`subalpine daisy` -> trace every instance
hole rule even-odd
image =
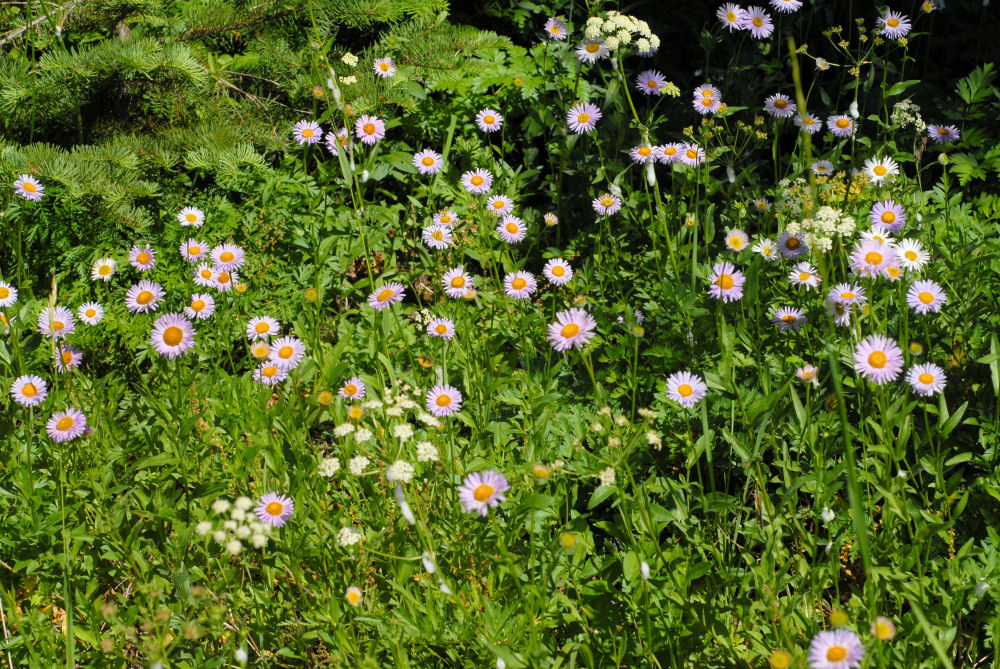
[[[14,305],[17,301],[18,297],[18,290],[4,281],[0,281],[0,308],[6,308]]]
[[[773,117],[778,118],[788,118],[794,115],[797,109],[797,105],[786,95],[779,93],[765,99],[764,107],[766,112]]]
[[[881,335],[871,335],[857,344],[854,354],[855,370],[867,379],[878,385],[884,384],[895,380],[903,369],[903,361],[902,350],[893,340]]]
[[[892,620],[884,616],[878,616],[872,622],[870,628],[871,634],[880,641],[888,641],[893,639],[896,634],[896,627]]]
[[[896,254],[894,249],[875,240],[861,240],[857,242],[850,256],[853,268],[859,275],[872,278],[885,275],[887,268],[895,262]]]
[[[924,363],[915,365],[908,370],[906,378],[914,391],[923,396],[930,396],[942,392],[946,384],[946,378],[944,370],[934,363]]]
[[[802,0],[770,0],[771,6],[775,8],[776,11],[783,13],[792,13],[801,8],[803,4]]]
[[[935,125],[928,125],[927,129],[928,137],[933,141],[939,144],[947,144],[960,140],[960,131],[956,126],[952,125],[943,126]]]
[[[716,15],[723,25],[731,32],[743,29],[743,25],[742,20],[745,13],[745,10],[735,3],[725,3],[716,10]]]
[[[447,225],[433,224],[423,229],[422,239],[425,244],[431,248],[439,250],[448,248],[451,244],[453,237],[450,229]]]
[[[279,338],[271,343],[271,351],[268,358],[283,371],[289,371],[297,367],[305,354],[305,347],[302,341],[293,336],[285,336]]]
[[[320,141],[323,136],[323,131],[320,125],[313,121],[307,120],[303,120],[296,123],[293,127],[293,136],[296,142],[300,145],[311,145]]]
[[[245,253],[243,249],[236,245],[228,243],[223,243],[213,248],[210,254],[213,263],[214,269],[219,272],[231,272],[237,269],[243,265],[245,261]]]
[[[98,302],[88,302],[81,305],[77,311],[77,316],[85,323],[89,325],[97,325],[104,318],[104,309]]]
[[[76,347],[68,346],[60,346],[54,352],[52,358],[53,365],[58,372],[65,373],[77,368],[82,363],[83,355],[82,351]]]
[[[60,443],[72,440],[84,434],[87,428],[86,416],[76,408],[67,408],[62,411],[54,413],[46,423],[46,432],[53,442]]]
[[[851,306],[828,298],[826,301],[827,310],[830,315],[833,316],[835,325],[839,327],[844,327],[849,325],[851,321],[851,315],[853,310]]]
[[[265,386],[273,386],[279,384],[287,379],[288,371],[280,368],[275,362],[268,361],[263,363],[254,370],[253,377],[255,382]]]
[[[741,20],[742,28],[749,31],[754,38],[760,39],[764,39],[770,36],[774,30],[774,26],[770,14],[760,7],[754,6],[749,6],[745,11]]]
[[[743,294],[744,275],[729,262],[715,263],[710,279],[709,295],[726,303],[741,299]]]
[[[646,145],[641,145],[632,148],[630,151],[630,156],[634,163],[639,164],[647,164],[653,162],[655,159],[653,147]]]
[[[449,416],[461,409],[463,399],[460,391],[450,385],[438,384],[431,388],[427,393],[425,397],[425,406],[428,412],[434,416],[439,418]]]
[[[811,640],[808,661],[811,669],[856,669],[861,666],[861,662],[865,654],[865,650],[860,639],[854,631],[841,628],[836,630],[821,631]]]
[[[27,200],[36,202],[41,200],[44,196],[44,186],[35,178],[27,174],[22,174],[14,183],[14,190],[17,195]]]
[[[555,350],[561,352],[573,348],[582,349],[595,335],[596,321],[589,313],[582,309],[572,308],[556,314],[556,322],[549,324],[547,338]]]
[[[24,375],[17,378],[13,383],[10,390],[11,395],[15,402],[25,407],[29,407],[36,406],[44,401],[47,396],[47,383],[41,378],[34,375]]]
[[[777,243],[779,252],[782,256],[788,259],[796,259],[808,252],[808,247],[800,236],[785,231],[780,235]]]
[[[706,154],[703,148],[693,144],[685,144],[680,154],[679,160],[686,165],[693,168],[704,162]]]
[[[816,70],[821,71],[826,71],[830,69],[831,63],[825,59],[821,57],[817,57],[815,60],[815,66]]]
[[[503,118],[499,113],[492,109],[488,108],[484,108],[477,113],[476,118],[476,122],[481,131],[491,133],[500,130],[503,122]]]
[[[374,73],[381,78],[388,78],[393,76],[396,72],[396,68],[391,58],[389,57],[383,57],[374,60],[373,69]]]
[[[778,247],[774,241],[769,239],[761,239],[753,246],[751,250],[767,260],[776,261],[779,257]]]
[[[193,279],[195,284],[204,287],[214,287],[217,273],[212,267],[211,264],[204,263],[197,266],[194,271]]]
[[[880,18],[877,23],[881,35],[890,39],[899,39],[906,36],[911,29],[911,24],[907,16],[901,13],[888,10],[885,16]]]
[[[575,103],[567,113],[567,122],[571,130],[578,134],[583,134],[591,131],[596,127],[596,123],[602,118],[602,112],[598,107],[590,103]]]
[[[486,206],[486,210],[492,215],[497,217],[509,214],[513,211],[514,205],[513,200],[505,194],[491,196],[487,199]]]
[[[722,98],[717,89],[713,86],[706,84],[695,89],[692,104],[696,112],[703,115],[711,114],[717,112],[722,102]]]
[[[795,114],[793,118],[793,123],[803,131],[809,134],[814,134],[822,129],[823,123],[821,119],[809,113],[804,112]]]
[[[827,295],[827,299],[838,304],[850,306],[866,304],[867,300],[863,287],[858,284],[838,283],[832,287]]]
[[[547,37],[556,40],[566,40],[568,33],[568,28],[564,22],[554,17],[550,17],[545,23],[544,28]]]
[[[181,257],[188,262],[195,263],[202,261],[206,258],[208,251],[208,247],[204,242],[191,238],[181,243],[179,249]]]
[[[197,320],[203,320],[208,318],[214,313],[215,305],[214,298],[209,294],[205,293],[201,294],[196,293],[191,296],[190,305],[184,308],[185,315],[189,318]]]
[[[734,229],[727,232],[725,242],[726,246],[731,250],[738,252],[743,251],[749,243],[749,237],[745,232],[739,229]]]
[[[378,312],[394,304],[403,300],[405,296],[405,290],[402,284],[395,282],[389,282],[368,296],[368,304]]]
[[[228,292],[238,285],[238,276],[236,272],[222,271],[217,271],[211,287],[220,292]]]
[[[864,165],[864,171],[873,183],[878,184],[886,179],[899,174],[899,169],[898,165],[893,159],[886,157],[875,157],[867,160]]]
[[[861,233],[861,239],[870,239],[878,242],[883,245],[895,248],[895,243],[888,229],[884,226],[880,224],[875,224],[868,230]]]
[[[247,340],[252,341],[260,339],[264,339],[280,334],[280,324],[274,317],[266,316],[254,317],[249,320],[246,329]]]
[[[849,115],[832,115],[827,118],[826,125],[830,132],[837,137],[850,137],[855,131],[855,122]]]
[[[131,265],[142,272],[148,271],[154,268],[156,263],[155,259],[156,253],[149,245],[143,247],[137,246],[132,247],[129,253],[129,260]]]
[[[657,161],[662,164],[672,164],[680,161],[680,156],[686,145],[679,143],[669,143],[655,147],[654,154]]]
[[[369,115],[362,115],[355,123],[355,136],[363,143],[369,145],[373,145],[382,139],[385,135],[385,125],[379,118]]]
[[[170,359],[180,356],[193,347],[195,335],[192,323],[183,314],[171,313],[160,316],[154,323],[151,334],[153,348],[162,355]]]
[[[789,275],[789,280],[793,286],[805,286],[809,288],[817,288],[821,282],[821,278],[816,268],[807,262],[799,262],[792,270]]]
[[[338,394],[343,398],[352,401],[360,401],[365,397],[366,391],[366,386],[361,378],[354,376],[345,382],[341,387]]]
[[[612,215],[618,212],[621,208],[622,204],[621,200],[617,196],[610,193],[604,193],[592,201],[592,206],[597,213],[603,215]]]
[[[459,498],[467,513],[477,513],[484,517],[488,515],[489,508],[497,507],[499,503],[506,500],[504,493],[510,487],[508,482],[504,476],[492,470],[471,473],[464,479],[463,483],[459,488]]]
[[[812,163],[811,170],[818,176],[828,176],[834,172],[834,166],[831,162],[824,160],[819,160]]]
[[[509,244],[517,243],[521,241],[526,237],[527,231],[527,227],[520,218],[513,216],[506,216],[497,224],[496,229],[502,241]]]
[[[177,218],[182,227],[186,227],[191,226],[196,227],[200,227],[204,224],[205,216],[204,212],[200,209],[196,207],[185,207],[178,213]]]
[[[335,132],[326,132],[324,142],[330,153],[334,156],[338,156],[340,149],[345,148],[349,150],[350,137],[347,128],[341,128]]]
[[[45,305],[39,314],[37,322],[37,328],[39,333],[57,340],[75,331],[75,323],[72,313],[68,308],[60,306],[50,307]]]
[[[647,95],[662,95],[666,86],[666,79],[664,75],[656,70],[647,70],[640,73],[635,80],[635,86],[641,92]]]
[[[461,184],[469,194],[480,195],[488,193],[492,186],[493,178],[490,172],[484,169],[480,168],[473,171],[464,172],[461,178]]]
[[[473,278],[465,273],[464,267],[461,265],[450,270],[443,275],[442,280],[443,286],[448,297],[455,299],[461,299],[468,292],[474,288],[474,283]]]
[[[610,52],[603,42],[595,41],[581,42],[576,49],[577,58],[582,62],[590,63],[594,63],[598,60],[607,58]]]
[[[547,261],[543,268],[542,273],[551,284],[561,286],[567,284],[572,278],[574,273],[570,264],[562,258],[554,258]]]
[[[818,372],[818,367],[808,364],[797,368],[796,373],[796,377],[803,381],[811,381],[815,380]]]
[[[791,307],[782,307],[777,309],[772,317],[772,322],[776,324],[782,332],[791,330],[797,332],[801,327],[808,320],[802,309]]]
[[[504,279],[504,287],[506,295],[516,300],[528,299],[537,288],[537,281],[530,273],[522,271],[516,271],[506,275]]]
[[[117,264],[115,260],[111,258],[100,258],[93,263],[91,270],[91,279],[94,281],[100,280],[106,282],[110,281],[116,270]]]
[[[946,294],[941,286],[932,280],[919,280],[912,283],[906,297],[907,304],[918,314],[922,315],[929,312],[938,313],[947,300]]]
[[[143,280],[138,283],[133,285],[128,289],[125,300],[126,306],[130,313],[148,313],[156,310],[159,302],[165,294],[163,288],[158,283],[147,280]]]
[[[921,271],[929,259],[929,253],[923,249],[921,242],[915,239],[899,239],[896,245],[896,259],[901,268],[913,271]]]
[[[272,492],[264,495],[259,499],[254,511],[261,523],[266,523],[274,527],[281,527],[289,520],[293,513],[295,508],[294,501],[289,497]]]
[[[902,229],[906,221],[906,214],[902,206],[890,199],[878,202],[873,205],[870,214],[870,220],[873,225],[883,225],[891,233],[895,233]]]
[[[707,394],[707,386],[701,377],[688,371],[681,371],[673,374],[666,379],[666,389],[668,398],[678,403],[685,408],[691,408]]]
[[[546,226],[551,227],[558,225],[558,217],[553,212],[548,212],[543,215],[543,221]]]
[[[250,343],[249,348],[250,355],[257,360],[262,360],[269,357],[271,353],[271,345],[264,340],[257,340]]]
[[[424,150],[414,154],[412,165],[417,169],[419,174],[436,174],[442,169],[443,163],[441,154],[429,149]]]
[[[356,586],[349,586],[345,592],[345,598],[351,606],[359,606],[362,602],[363,597],[361,590]]]
[[[449,340],[454,336],[455,328],[453,321],[447,318],[435,318],[427,326],[426,331],[429,336],[438,337]]]
[[[450,227],[454,226],[458,219],[452,210],[449,208],[441,212],[440,212],[433,217],[433,224],[444,225]]]

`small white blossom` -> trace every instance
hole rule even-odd
[[[602,471],[598,474],[600,485],[605,486],[613,485],[616,479],[614,467],[608,467]]]
[[[438,450],[435,445],[428,441],[423,441],[416,444],[417,461],[420,462],[437,461],[439,458]]]
[[[317,469],[317,473],[321,476],[326,477],[333,477],[340,468],[340,462],[338,458],[333,457],[329,457],[323,459]]]
[[[402,423],[394,427],[393,433],[395,437],[405,441],[414,435],[414,428],[408,423]]]
[[[404,483],[409,483],[412,479],[415,473],[414,467],[409,463],[403,460],[396,460],[391,466],[387,468],[385,475],[387,481],[394,482],[398,481]]]
[[[821,517],[825,523],[831,523],[835,518],[835,513],[828,507],[824,507],[821,513]]]
[[[200,536],[206,536],[212,531],[213,525],[212,521],[206,520],[197,524],[195,529],[196,533]]]
[[[334,429],[334,435],[338,437],[344,437],[351,433],[355,431],[355,425],[351,423],[342,423],[344,424],[337,425]]]
[[[356,443],[361,444],[366,442],[372,439],[373,435],[371,431],[365,428],[359,428],[354,434],[354,439]]]
[[[222,499],[218,499],[212,503],[211,507],[213,511],[217,514],[222,514],[226,513],[229,509],[231,504],[228,500]]]
[[[356,475],[361,475],[368,466],[370,462],[369,458],[362,456],[356,456],[349,461],[348,468],[351,474]]]
[[[338,546],[345,547],[357,544],[362,540],[363,536],[355,527],[342,527],[339,531],[337,537]]]
[[[242,543],[237,539],[233,539],[227,542],[225,547],[228,552],[233,555],[236,555],[241,552],[242,548]]]

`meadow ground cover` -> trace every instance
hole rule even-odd
[[[208,667],[242,666],[751,667],[998,667],[1000,350],[1000,137],[994,67],[987,62],[936,89],[918,78],[942,8],[931,2],[882,7],[782,0],[759,5],[687,3],[683,12],[701,44],[681,74],[665,55],[680,29],[662,16],[604,3],[511,4],[495,11],[508,36],[449,21],[445,2],[231,3],[207,1],[0,9],[13,27],[0,38],[9,56],[0,67],[2,210],[0,249],[0,592],[3,662],[9,666]]]

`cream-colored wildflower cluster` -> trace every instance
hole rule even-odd
[[[889,118],[893,124],[903,128],[912,125],[914,129],[917,133],[922,133],[926,130],[927,125],[920,115],[920,107],[908,99],[899,102],[895,104]]]
[[[613,10],[608,12],[605,18],[593,16],[588,19],[584,32],[587,39],[592,40],[600,40],[611,52],[633,45],[639,54],[650,54],[658,50],[660,43],[660,38],[652,32],[647,23],[632,16],[623,14]]]
[[[794,235],[800,235],[809,247],[817,252],[827,252],[832,249],[834,236],[848,237],[853,234],[856,228],[856,223],[854,218],[845,214],[841,211],[828,206],[821,206],[812,217],[804,219],[800,222],[792,222],[787,226],[786,231]]]
[[[211,534],[213,541],[223,546],[230,554],[235,555],[241,552],[247,539],[252,546],[259,549],[266,545],[272,529],[271,525],[260,522],[251,511],[255,503],[249,497],[241,496],[233,502],[225,499],[219,499],[212,503],[212,511],[220,518],[205,520],[197,524],[195,531],[200,536],[207,536]]]

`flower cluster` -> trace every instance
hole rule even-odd
[[[596,43],[603,44],[607,51],[612,52],[634,45],[636,52],[642,55],[652,55],[660,48],[660,38],[651,31],[647,23],[634,17],[613,10],[608,12],[604,18],[597,16],[592,16],[587,20],[583,36],[589,41],[585,45]]]
[[[833,247],[833,240],[834,236],[847,237],[853,235],[856,229],[856,222],[854,218],[830,206],[822,206],[815,212],[813,216],[799,221],[790,222],[786,228],[787,232],[793,235],[800,235],[807,246],[820,253],[829,252]]]

